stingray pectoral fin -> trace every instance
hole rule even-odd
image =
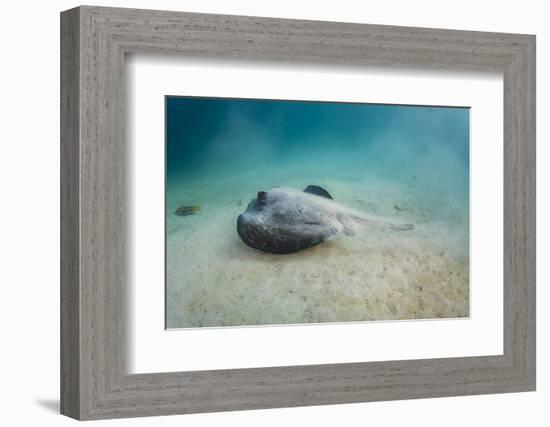
[[[328,191],[321,187],[316,185],[309,185],[303,190],[306,194],[307,193],[327,198],[332,200],[333,198]]]

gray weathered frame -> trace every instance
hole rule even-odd
[[[96,7],[84,6],[61,13],[61,413],[79,419],[93,419],[327,404],[535,390],[535,36],[527,35],[416,28]],[[504,82],[504,355],[436,359],[128,375],[125,370],[125,289],[126,267],[124,97],[124,56],[132,52],[165,53],[206,57],[257,59],[332,64],[410,66],[457,70],[486,70],[503,72]]]

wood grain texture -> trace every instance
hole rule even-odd
[[[61,385],[62,413],[78,419],[94,419],[402,399],[535,390],[535,37],[526,35],[476,32],[171,12],[89,7],[85,6],[62,13],[62,141],[62,372]],[[225,370],[129,375],[126,370],[126,291],[130,274],[126,263],[129,238],[125,216],[127,202],[126,165],[124,56],[128,53],[174,54],[192,57],[234,58],[248,60],[289,61],[294,64],[315,63],[351,67],[375,65],[463,70],[501,71],[504,76],[504,244],[504,355],[494,356]]]
[[[61,177],[61,245],[61,294],[60,298],[61,322],[60,352],[61,356],[61,412],[73,417],[78,417],[80,413],[80,383],[79,379],[80,365],[79,327],[80,323],[79,254],[79,142],[79,98],[80,94],[79,77],[79,10],[72,10],[63,14],[61,22],[61,109],[60,113],[61,121],[60,133],[61,137],[60,161],[62,166]]]

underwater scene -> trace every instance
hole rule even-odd
[[[166,141],[166,328],[183,328],[451,318],[469,317],[469,108],[306,101],[165,96]]]

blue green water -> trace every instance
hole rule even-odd
[[[344,175],[366,173],[393,180],[413,177],[424,181],[430,191],[445,193],[465,202],[468,198],[469,162],[469,108],[460,108],[343,103],[209,98],[166,97],[166,156],[168,180],[209,175],[221,175],[230,179],[231,175],[242,171],[283,169],[292,164],[303,168],[304,174],[317,175],[325,173]]]
[[[167,325],[173,327],[218,326],[468,316],[469,310],[469,108],[268,100],[183,97],[167,96],[166,101],[166,135]],[[309,250],[282,258],[254,252],[239,240],[235,227],[236,218],[258,191],[281,185],[301,189],[310,184],[321,185],[329,191],[337,202],[368,214],[414,224],[414,230],[408,233],[395,234],[368,229],[353,238],[339,238]],[[195,206],[200,209],[193,215],[179,216],[174,213],[180,206]],[[316,278],[322,269],[323,282]]]

